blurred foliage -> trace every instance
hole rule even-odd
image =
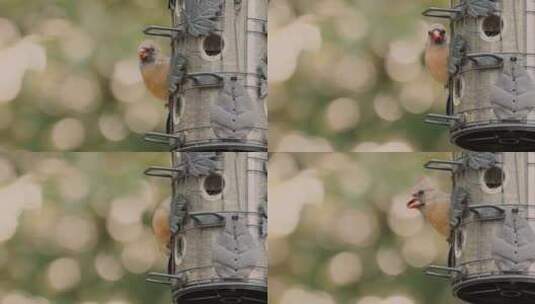
[[[22,153],[2,154],[0,158],[0,303],[10,304],[87,303],[127,304],[144,303],[169,303],[171,295],[169,288],[145,283],[145,273],[151,270],[163,271],[167,263],[154,238],[150,225],[152,213],[158,204],[170,196],[170,189],[167,181],[144,177],[142,171],[150,165],[169,165],[169,153]]]
[[[426,174],[438,182],[443,191],[449,191],[450,176],[446,173],[424,171],[423,165],[430,159],[450,159],[449,153],[346,153],[273,153],[269,165],[270,227],[269,251],[270,255],[270,273],[269,288],[270,302],[283,304],[304,303],[339,304],[438,304],[461,303],[452,297],[448,281],[425,276],[423,270],[428,264],[446,265],[448,251],[448,243],[425,222],[419,212],[405,208],[412,188],[420,177]]]
[[[429,6],[447,7],[449,0],[331,0],[327,1],[281,0],[271,2],[270,17],[269,65],[270,93],[270,150],[275,152],[338,151],[447,151],[452,149],[448,142],[447,129],[423,123],[425,113],[443,113],[445,109],[445,93],[442,86],[432,80],[423,65],[423,54],[428,26],[444,19],[426,19],[420,13]]]
[[[143,86],[139,73],[136,53],[138,44],[145,38],[141,31],[144,26],[151,24],[166,25],[170,24],[170,13],[164,0],[55,0],[36,1],[2,0],[0,4],[0,135],[5,146],[33,150],[112,151],[121,150],[136,151],[161,149],[161,147],[148,147],[143,143],[141,134],[155,130],[163,130],[166,116],[164,104],[150,96]],[[166,53],[169,43],[163,39],[158,41]]]
[[[421,59],[427,25],[436,21],[424,19],[420,13],[427,6],[446,6],[446,0],[361,0],[297,1],[282,0],[270,2],[270,143],[272,151],[354,150],[361,151],[437,151],[449,149],[447,129],[423,124],[424,113],[443,112],[445,96],[441,85],[433,82],[425,71]],[[162,149],[143,145],[140,134],[154,130],[164,130],[165,106],[150,96],[142,85],[137,66],[136,47],[144,38],[141,31],[144,25],[153,24],[167,25],[170,21],[166,0],[122,0],[36,1],[3,0],[0,6],[0,132],[4,145],[32,150],[131,150]],[[167,50],[168,41],[163,39],[159,43]]]

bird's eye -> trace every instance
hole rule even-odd
[[[433,31],[428,31],[428,35],[432,35],[433,33]]]
[[[443,36],[446,32],[445,30],[440,30],[440,32]]]

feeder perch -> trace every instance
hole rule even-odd
[[[452,0],[449,8],[430,8],[423,13],[428,17],[449,19],[451,29],[448,91],[449,95],[445,114],[429,114],[425,122],[449,127],[451,142],[462,148],[473,151],[526,152],[535,150],[535,84],[534,80],[535,58],[535,0],[506,1],[502,0]]]
[[[463,152],[454,154],[454,161],[432,161],[425,167],[452,172],[453,186],[450,209],[450,225],[451,229],[449,262],[447,266],[431,266],[425,271],[428,275],[449,279],[455,296],[469,303],[502,304],[522,304],[535,303],[535,153],[519,152],[495,153]]]

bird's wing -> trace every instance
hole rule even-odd
[[[450,227],[449,218],[450,204],[447,197],[446,193],[442,193],[437,196],[437,199],[427,204],[426,216],[428,220],[435,230],[446,237],[450,237]]]
[[[428,70],[432,77],[437,81],[441,83],[446,84],[449,77],[448,70],[448,64],[449,50],[447,46],[442,46],[428,45],[425,56],[425,62]]]
[[[167,248],[170,240],[171,235],[171,231],[169,223],[169,214],[170,210],[169,206],[170,202],[167,200],[160,204],[160,205],[155,211],[152,218],[152,226],[154,234],[159,244],[162,249]]]
[[[169,64],[169,60],[165,61],[158,61],[152,64],[146,64],[142,65],[141,69],[141,73],[146,86],[149,91],[156,97],[163,100],[167,100],[168,96],[168,84]]]

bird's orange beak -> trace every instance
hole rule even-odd
[[[445,39],[445,35],[441,30],[435,29],[431,31],[430,32],[429,34],[431,38],[435,43],[442,43]]]
[[[138,55],[141,60],[145,60],[148,56],[148,50],[146,48],[142,48],[138,51]]]
[[[413,197],[407,204],[407,208],[410,209],[417,209],[425,205],[421,200],[421,196],[424,194],[420,191],[420,192],[415,193],[411,196]]]

